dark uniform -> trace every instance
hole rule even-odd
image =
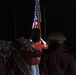
[[[40,75],[76,75],[75,71],[76,71],[74,63],[74,59],[72,55],[67,53],[68,52],[63,51],[64,47],[64,44],[63,43],[66,39],[64,35],[60,33],[52,33],[49,37],[49,41],[48,42],[49,46],[48,50],[44,51],[42,56],[41,59],[39,67],[40,67]]]
[[[25,38],[20,38],[22,39],[19,38],[15,44],[15,47],[17,47],[12,49],[12,54],[8,61],[6,65],[6,75],[30,75],[30,60],[31,58],[41,56],[41,52],[40,52],[31,45]]]

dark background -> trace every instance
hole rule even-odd
[[[65,1],[61,0],[42,0],[40,1],[41,5],[41,11],[42,23],[41,21],[42,35],[43,39],[45,39],[46,41],[48,34],[50,34],[52,32],[61,32],[65,34],[67,38],[66,44],[68,47],[69,51],[74,52],[75,52],[76,48],[75,41],[76,43],[76,2],[75,2],[72,0],[63,0]],[[19,1],[15,0],[0,0],[0,39],[8,40],[12,40],[12,41],[19,37],[25,36],[24,37],[28,38],[30,37],[31,29],[33,21],[34,9],[34,2],[35,4],[34,0],[17,0]]]

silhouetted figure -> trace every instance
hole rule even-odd
[[[34,57],[37,57],[41,55],[41,53],[33,47],[31,43],[29,42],[28,41],[26,38],[19,38],[14,42],[16,43],[12,43],[12,45],[11,52],[12,52],[11,56],[8,61],[6,65],[6,75],[30,75],[30,59]]]
[[[48,38],[48,43],[49,47],[48,50],[44,51],[41,57],[40,66],[39,64],[40,70],[40,75],[76,75],[75,72],[76,71],[74,63],[74,59],[72,55],[64,51],[64,46],[65,48],[64,42],[66,39],[65,35],[61,33],[57,32],[53,32],[55,33],[51,33]]]

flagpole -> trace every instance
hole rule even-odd
[[[15,30],[14,28],[15,36],[15,41],[16,39],[16,18],[15,7],[15,3],[14,5],[14,26]]]
[[[44,18],[43,16],[44,22],[44,39],[46,42],[46,7],[44,7]]]

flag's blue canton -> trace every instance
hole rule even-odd
[[[37,17],[36,10],[37,10],[35,5],[34,17],[33,26],[32,28],[38,28],[37,23],[38,25],[37,21]]]
[[[35,4],[34,17],[33,22],[32,29],[35,28],[37,28],[41,30],[40,21],[41,23],[41,17],[40,8],[40,4],[39,0],[35,0]]]

